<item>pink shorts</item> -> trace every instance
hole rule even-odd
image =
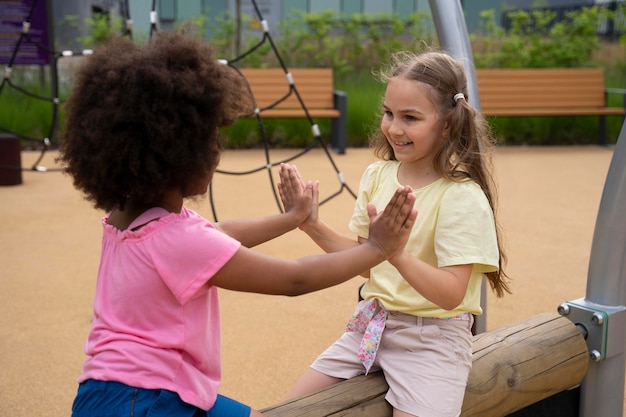
[[[472,318],[470,314],[463,319],[443,319],[420,317],[392,311],[387,313],[386,325],[375,360],[370,372],[383,371],[389,390],[385,398],[395,409],[422,417],[455,417],[460,415],[463,399],[472,362]],[[311,366],[314,370],[336,378],[348,379],[365,373],[365,368],[358,358],[357,352],[364,333],[346,332],[339,339],[317,358]]]

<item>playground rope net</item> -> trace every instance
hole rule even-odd
[[[317,147],[321,148],[337,176],[340,188],[320,202],[320,206],[345,191],[356,198],[356,194],[348,186],[342,173],[333,159],[327,145],[322,139],[319,127],[311,116],[306,104],[298,92],[297,83],[284,62],[270,34],[269,23],[263,16],[255,0],[251,0],[254,11],[263,31],[261,39],[247,50],[232,59],[220,59],[220,63],[227,65],[236,70],[241,76],[253,98],[255,109],[248,117],[254,116],[258,124],[264,155],[265,164],[243,171],[230,171],[218,169],[215,174],[230,175],[247,175],[263,171],[267,172],[271,190],[278,208],[282,213],[282,207],[273,177],[272,168],[281,164],[292,162]],[[32,38],[29,34],[33,15],[37,6],[41,0],[33,0],[27,16],[24,19],[21,33],[17,39],[0,85],[0,99],[4,90],[10,88],[33,99],[51,103],[52,108],[50,125],[46,137],[40,138],[27,135],[0,126],[0,130],[32,143],[41,145],[41,153],[30,169],[38,172],[61,171],[61,168],[48,169],[40,164],[48,150],[56,143],[59,126],[59,107],[61,103],[58,91],[58,61],[66,57],[91,55],[93,51],[89,49],[78,51],[67,50],[56,51]],[[265,129],[263,114],[266,110],[273,108],[292,95],[296,97],[310,125],[313,141],[303,149],[296,151],[294,155],[280,160],[273,160],[271,145]],[[267,42],[284,72],[287,92],[273,103],[262,108],[258,107],[250,86],[247,80],[236,65],[241,60],[254,52]],[[53,77],[51,84],[51,96],[45,96],[31,92],[11,81],[12,70],[20,49],[26,42],[46,52],[50,55]],[[119,5],[120,13],[125,22],[122,35],[132,37],[132,23],[127,0],[120,0]],[[156,0],[153,0],[150,13],[150,37],[159,30]],[[214,220],[218,221],[217,210],[213,195],[213,181],[209,188],[209,198]],[[0,165],[0,169],[20,169],[27,170],[28,168],[15,167]]]

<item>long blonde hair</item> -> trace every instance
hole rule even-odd
[[[391,64],[376,73],[381,82],[387,83],[392,78],[402,78],[430,85],[431,99],[440,114],[440,120],[447,122],[450,128],[449,137],[444,143],[434,159],[435,169],[440,176],[456,182],[470,179],[478,183],[485,194],[496,218],[496,200],[495,185],[491,171],[491,151],[495,143],[488,124],[480,112],[473,108],[469,103],[467,80],[463,64],[443,52],[431,51],[419,54],[400,52],[393,55]],[[496,230],[499,253],[499,267],[497,271],[486,274],[492,288],[498,297],[502,297],[505,292],[511,292],[508,282],[508,277],[503,269],[506,262],[506,257],[501,240],[501,231],[496,219]],[[393,149],[379,128],[370,138],[370,142],[377,156],[385,160],[395,160]],[[455,99],[457,93],[462,93],[464,97]]]

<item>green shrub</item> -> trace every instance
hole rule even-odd
[[[437,47],[431,20],[427,14],[417,13],[407,17],[385,14],[357,14],[349,16],[328,12],[306,14],[298,11],[279,23],[280,37],[275,39],[275,45],[287,67],[333,67],[335,75],[335,88],[346,92],[348,99],[348,146],[366,146],[369,133],[377,124],[384,87],[373,79],[370,71],[386,61],[392,52],[402,49],[419,51],[431,46]],[[564,20],[554,23],[555,15],[548,11],[508,11],[512,26],[508,31],[496,23],[494,10],[486,10],[481,15],[480,31],[470,36],[476,68],[601,66],[605,69],[607,87],[626,88],[626,34],[617,43],[600,42],[595,30],[602,19],[613,19],[617,30],[624,32],[626,4],[620,4],[615,12],[605,12],[595,6],[568,13]],[[501,141],[508,144],[549,144],[594,143],[597,132],[597,117],[563,118],[539,117],[535,118],[495,118],[490,120]],[[0,96],[0,127],[36,137],[46,136],[50,126],[51,104],[20,96],[3,87]],[[226,14],[210,23],[208,16],[199,16],[186,22],[177,22],[203,38],[208,32],[220,58],[231,59],[237,56],[236,23],[232,14]],[[307,120],[265,119],[265,129],[270,147],[302,147],[310,143],[312,136]],[[226,147],[245,148],[261,146],[263,136],[255,120],[239,120],[235,125],[222,131]],[[241,40],[240,50],[245,51],[254,46],[255,50],[234,64],[241,67],[276,67],[280,64],[268,41],[259,46],[260,36],[248,36]],[[88,21],[90,35],[80,39],[84,46],[94,46],[107,39],[113,31],[119,30],[120,20],[114,16],[111,20],[101,16]],[[611,140],[617,137],[622,124],[618,117],[607,117],[607,137]],[[322,138],[330,138],[330,120],[319,120]],[[622,96],[609,95],[609,105],[622,106]],[[252,24],[251,16],[242,16],[242,27]],[[66,19],[67,25],[78,24],[71,16]]]
[[[508,32],[495,23],[495,11],[492,9],[481,12],[480,33],[472,36],[475,65],[479,68],[536,68],[581,67],[593,64],[592,56],[601,46],[597,33],[598,22],[608,16],[597,7],[588,7],[566,13],[565,18],[555,23],[556,13],[549,10],[526,11],[522,10],[509,11],[507,15],[511,21],[511,27]]]
[[[481,15],[480,32],[471,37],[476,68],[557,68],[599,66],[604,67],[607,77],[607,86],[626,87],[626,78],[624,68],[618,68],[626,56],[626,49],[621,51],[621,60],[602,59],[602,50],[611,48],[611,44],[602,44],[597,34],[597,26],[605,19],[614,19],[619,15],[594,6],[568,12],[563,20],[555,22],[556,14],[548,10],[535,10],[531,11],[517,10],[506,12],[512,23],[508,31],[496,24],[494,10],[483,11]],[[593,144],[597,142],[598,117],[530,117],[490,118],[490,123],[502,143],[511,144],[554,145],[559,144]],[[615,141],[621,127],[621,120],[617,117],[607,117],[607,141]],[[622,106],[619,96],[609,96],[609,106]],[[622,5],[622,14],[626,6]]]
[[[37,79],[40,75],[39,68],[27,67],[18,67],[13,69],[11,77],[11,86],[7,80],[3,81],[0,90],[0,124],[0,133],[7,131],[14,132],[21,136],[38,139],[50,136],[53,128],[53,105],[52,101],[44,98],[51,96],[48,83],[43,83]],[[41,141],[21,140],[24,148],[41,148]],[[59,117],[62,124],[63,115]]]
[[[385,86],[374,79],[370,70],[364,69],[352,73],[344,75],[337,78],[336,85],[339,90],[347,91],[348,115],[348,146],[359,147],[368,146],[368,139],[371,131],[378,126],[380,116],[382,112],[381,102],[384,95]]]
[[[233,125],[220,130],[222,141],[225,147],[231,149],[239,149],[258,148],[264,146],[265,141],[270,148],[303,148],[313,143],[314,139],[310,123],[305,119],[262,119],[262,125],[255,118],[249,119],[240,119]],[[330,142],[330,120],[315,120],[319,127],[322,140],[328,145]]]

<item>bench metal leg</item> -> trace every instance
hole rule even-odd
[[[599,116],[599,130],[598,145],[603,146],[607,145],[606,144],[606,118],[604,115],[600,115],[602,116]]]
[[[332,119],[331,124],[331,146],[336,153],[341,154],[345,154],[347,142],[347,93],[340,91],[334,91],[334,108],[341,113],[341,117]]]

